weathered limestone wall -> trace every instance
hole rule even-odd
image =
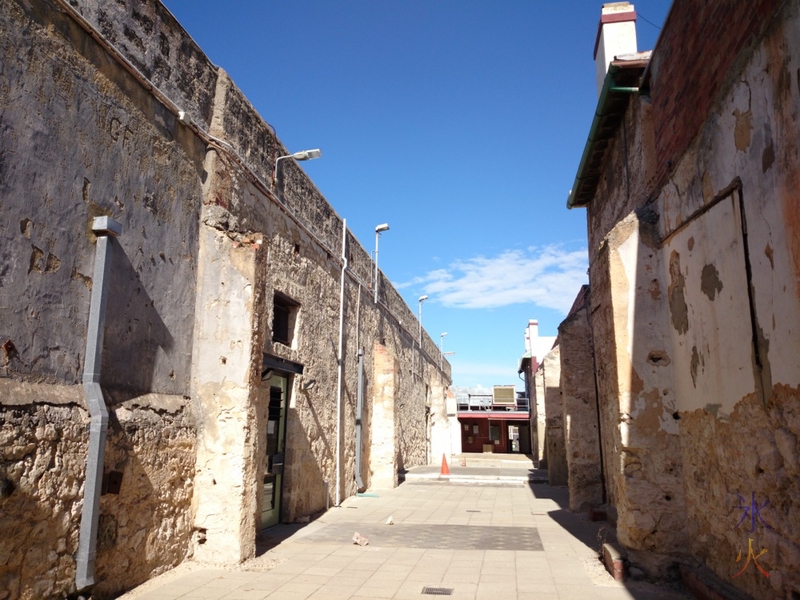
[[[277,181],[270,179],[275,157],[287,153],[271,130],[225,73],[213,66],[164,7],[155,1],[106,3],[93,0],[0,0],[0,226],[1,236],[0,304],[7,307],[0,343],[9,342],[0,371],[3,436],[21,442],[2,446],[3,515],[15,515],[14,535],[2,541],[0,579],[10,592],[5,598],[61,598],[72,590],[87,438],[81,376],[95,240],[89,228],[93,216],[110,215],[122,223],[123,233],[114,245],[101,382],[111,413],[105,472],[122,472],[120,493],[102,496],[95,596],[99,599],[131,587],[190,556],[222,563],[236,562],[253,555],[264,467],[267,394],[261,380],[262,351],[304,365],[304,374],[290,378],[282,518],[289,521],[324,509],[330,501],[355,493],[355,415],[358,348],[365,351],[364,478],[395,482],[398,469],[424,463],[449,435],[449,420],[443,417],[450,367],[425,331],[420,349],[414,314],[382,274],[379,305],[370,299],[372,264],[369,253],[347,232],[342,355],[338,357],[342,221],[297,164],[283,160]],[[375,365],[379,346],[391,354],[394,374],[391,426],[397,440],[389,465],[371,464],[373,400],[383,394]],[[292,345],[272,341],[273,297],[276,291],[299,304]],[[341,413],[336,410],[339,359],[343,367]],[[55,549],[42,558],[32,541]],[[104,37],[124,55],[125,61],[99,41]],[[181,109],[190,117],[191,125],[177,119]],[[37,426],[23,436],[22,429],[35,421]],[[87,20],[71,16],[72,6]]]
[[[767,550],[758,563],[770,573],[769,579],[754,571],[735,578],[734,583],[755,597],[788,596],[800,590],[800,525],[794,516],[800,509],[798,495],[800,416],[800,357],[797,333],[800,329],[798,194],[800,167],[798,110],[800,106],[800,8],[786,2],[768,29],[737,72],[727,74],[732,83],[707,116],[696,137],[658,197],[663,282],[669,291],[670,330],[680,424],[680,437],[692,554],[726,580],[742,567],[734,562],[739,550],[746,554],[750,538],[756,553]],[[755,501],[764,521],[737,523]]]
[[[630,103],[606,157],[606,172],[587,211],[590,243],[590,318],[594,343],[602,439],[603,470],[611,518],[616,521],[619,540],[628,547],[630,559],[649,573],[664,575],[685,541],[685,525],[676,406],[670,362],[664,286],[657,276],[661,269],[658,251],[657,213],[646,205],[650,186],[654,185],[652,110],[648,103],[635,98]]]
[[[533,375],[533,385],[534,397],[532,401],[535,407],[535,420],[532,421],[531,426],[532,432],[535,430],[535,435],[532,433],[532,450],[537,453],[536,458],[539,462],[541,468],[547,468],[547,456],[545,440],[546,422],[545,399],[544,372],[541,364]]]
[[[0,427],[0,462],[3,466],[0,476],[0,530],[4,531],[0,544],[0,591],[4,598],[34,599],[60,597],[74,586],[74,579],[87,444],[85,425],[88,421],[80,387],[16,383],[7,378],[0,381],[3,401],[3,421]],[[195,430],[183,397],[155,396],[123,401],[113,409],[106,452],[106,472],[119,478],[118,489],[109,488],[101,495],[96,574],[99,582],[94,591],[98,597],[109,597],[184,561],[189,545],[195,452]]]
[[[372,472],[370,479],[372,486],[377,489],[390,489],[397,486],[397,454],[395,450],[396,444],[395,438],[396,430],[394,419],[397,373],[399,366],[393,356],[390,355],[385,347],[380,346],[375,349],[374,378],[376,388],[372,408],[372,446],[370,454],[370,464]]]
[[[2,335],[11,345],[0,366],[0,406],[3,437],[0,476],[3,480],[0,588],[5,599],[63,597],[73,589],[85,466],[88,418],[81,381],[95,250],[90,226],[93,216],[111,215],[122,223],[124,231],[113,246],[101,383],[111,412],[104,472],[122,474],[118,492],[101,496],[95,595],[100,599],[129,588],[182,561],[189,549],[195,444],[194,417],[184,398],[189,394],[199,206],[203,145],[176,126],[176,117],[166,112],[123,70],[110,67],[105,51],[50,2],[0,2],[0,216],[2,271],[0,275],[0,303],[4,308]]]
[[[579,511],[604,503],[598,420],[591,333],[588,317],[588,302],[573,312],[559,325],[560,355],[560,384],[563,402],[565,451],[567,462],[570,510]]]
[[[545,453],[547,461],[548,480],[551,485],[567,485],[568,479],[564,431],[564,420],[563,403],[560,384],[561,380],[560,346],[556,346],[543,357],[541,368],[543,378],[545,428],[544,435]]]
[[[791,2],[780,4],[764,1],[745,8],[733,3],[715,3],[697,12],[689,2],[676,2],[653,56],[650,69],[652,101],[633,97],[606,158],[606,173],[589,208],[591,305],[603,439],[602,445],[609,498],[618,512],[618,534],[633,562],[651,572],[665,572],[671,563],[701,563],[754,597],[788,597],[799,590],[800,534],[794,515],[797,511],[800,362],[796,332],[800,329],[800,252],[797,201],[800,166],[798,110],[800,103],[800,6]],[[731,579],[743,567],[749,538],[769,578],[754,570]],[[725,36],[690,34],[697,29],[725,28]],[[674,76],[690,67],[693,76],[674,86]],[[723,56],[723,62],[694,61],[696,55]],[[704,82],[687,95],[684,81]],[[749,519],[759,510],[764,522]],[[733,17],[744,9],[747,18]]]
[[[651,217],[646,211],[640,211],[621,221],[609,236],[609,261],[612,306],[614,311],[615,364],[617,371],[616,385],[619,405],[619,448],[611,476],[617,478],[618,537],[629,549],[631,557],[649,572],[663,575],[674,560],[671,556],[685,541],[685,521],[676,405],[668,347],[666,314],[661,287],[651,275],[659,271],[658,253],[654,252]],[[641,558],[636,551],[647,552]]]
[[[7,308],[3,334],[10,339],[19,355],[9,364],[9,373],[27,380],[74,385],[81,380],[95,241],[90,228],[92,217],[109,214],[121,222],[124,230],[114,251],[109,286],[107,328],[104,351],[103,385],[128,389],[131,396],[150,391],[181,395],[188,391],[194,314],[194,287],[203,145],[176,126],[177,119],[164,111],[120,69],[103,72],[103,51],[46,1],[19,4],[4,0],[0,12],[2,66],[0,92],[3,128],[0,228],[4,235],[2,247],[3,269],[0,303]],[[34,109],[46,103],[46,110]]]
[[[199,425],[194,499],[195,557],[204,562],[237,563],[255,554],[255,539],[251,534],[256,528],[258,467],[263,448],[258,443],[259,420],[251,364],[253,354],[255,256],[261,245],[236,245],[227,237],[206,226],[200,230],[200,253],[196,312],[204,316],[195,323],[193,358],[194,362],[192,394],[202,419]]]

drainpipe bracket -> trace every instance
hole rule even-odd
[[[106,216],[102,216],[93,218],[92,231],[98,235],[109,235],[118,236],[122,234],[122,227],[121,223],[110,217]]]

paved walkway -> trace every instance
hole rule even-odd
[[[392,490],[350,498],[308,525],[281,525],[269,530],[258,557],[236,568],[225,569],[188,562],[121,597],[126,600],[216,599],[221,600],[389,598],[423,600],[434,595],[476,600],[637,599],[674,600],[691,598],[677,590],[639,582],[623,585],[613,580],[602,567],[595,550],[604,538],[604,524],[589,521],[566,510],[567,490],[542,484],[459,484],[451,482],[411,480]],[[370,541],[363,547],[353,542],[356,531]]]
[[[442,475],[442,466],[423,466],[415,467],[404,474],[405,481],[412,481],[436,479],[442,481],[483,483],[507,482],[515,485],[528,482],[546,483],[548,479],[546,470],[535,468],[534,463],[530,457],[520,454],[490,454],[465,454],[453,456],[450,460],[448,466],[449,474]]]

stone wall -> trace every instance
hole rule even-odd
[[[532,451],[536,453],[536,458],[539,462],[541,468],[547,468],[547,456],[545,439],[546,425],[545,397],[544,374],[542,365],[539,365],[532,377],[532,387],[533,395],[532,402],[535,407],[535,418],[532,416],[531,428],[532,432]]]
[[[2,500],[3,538],[0,596],[10,599],[63,597],[73,587],[86,458],[88,414],[81,385],[95,243],[90,224],[95,216],[110,215],[123,222],[123,233],[112,246],[102,383],[111,412],[104,470],[119,489],[101,496],[95,594],[108,597],[181,562],[189,551],[195,446],[195,421],[185,399],[189,393],[201,169],[204,145],[175,126],[177,119],[159,107],[126,70],[110,68],[105,51],[50,2],[0,2],[0,121],[3,134],[0,143],[0,229],[3,233],[0,302],[4,307],[3,343],[9,342],[0,371],[3,440],[0,475],[6,483]]]
[[[61,597],[73,587],[86,457],[88,416],[79,387],[21,384],[5,378],[0,383],[3,400],[3,422],[0,428],[0,482],[4,491],[0,495],[0,529],[4,532],[0,545],[0,597],[33,599]],[[106,472],[98,533],[96,572],[99,582],[94,591],[100,597],[109,597],[184,561],[189,547],[195,451],[195,429],[182,397],[141,397],[115,406],[106,449]]]
[[[697,136],[657,197],[662,261],[661,278],[666,289],[677,405],[680,415],[680,443],[692,555],[726,580],[742,568],[733,561],[740,551],[747,553],[748,539],[752,538],[756,553],[767,550],[759,562],[770,574],[768,579],[756,571],[736,577],[735,584],[756,597],[800,594],[800,529],[794,515],[798,510],[798,461],[800,360],[796,332],[800,331],[798,227],[797,185],[800,180],[799,126],[796,115],[800,107],[800,7],[790,1],[777,13],[763,13],[755,31],[766,29],[765,37],[741,36],[745,53],[737,69],[728,73],[729,86],[708,113]],[[769,528],[759,521],[737,524],[747,508],[768,503],[760,513]]]
[[[354,465],[358,350],[364,349],[365,402],[362,476],[368,485],[394,485],[399,470],[423,463],[451,441],[445,396],[451,369],[426,331],[419,340],[414,313],[382,274],[379,303],[371,301],[372,259],[296,163],[282,160],[276,182],[270,173],[275,157],[288,152],[224,71],[213,66],[165,8],[157,1],[104,3],[93,0],[0,0],[0,229],[3,233],[0,302],[5,308],[0,390],[4,442],[0,467],[2,518],[13,518],[13,535],[1,540],[0,598],[60,598],[72,592],[87,443],[87,415],[81,382],[95,240],[90,228],[93,216],[110,215],[122,223],[123,232],[113,245],[101,383],[111,413],[104,471],[113,491],[102,496],[95,597],[110,597],[190,557],[221,563],[236,563],[254,554],[265,462],[267,388],[261,379],[263,353],[302,366],[303,373],[290,376],[282,512],[284,522],[311,515],[356,492]],[[277,293],[297,303],[291,344],[273,340],[274,299]],[[382,378],[384,352],[391,367],[391,387]],[[385,430],[394,432],[393,447],[380,450]]]
[[[544,418],[545,422],[544,437],[544,450],[548,473],[548,480],[551,485],[567,485],[568,481],[564,429],[564,420],[563,403],[561,391],[561,372],[560,347],[556,346],[545,355],[539,368],[542,373],[542,381],[544,400]]]
[[[798,111],[800,103],[800,9],[796,3],[758,2],[748,9],[727,1],[697,10],[692,2],[676,2],[654,51],[647,81],[652,97],[632,97],[605,156],[605,173],[587,210],[590,244],[591,321],[596,357],[604,468],[609,499],[618,512],[618,535],[633,563],[651,573],[667,574],[678,563],[689,569],[702,565],[754,597],[792,597],[799,593],[800,533],[797,527],[797,474],[800,365],[796,333],[800,328],[798,216],[797,201],[800,166]],[[750,539],[768,578],[753,567],[739,576]],[[724,37],[691,33],[724,29]],[[676,84],[675,73],[693,73]],[[715,58],[696,61],[696,52]],[[687,81],[704,82],[689,89]]]
[[[560,370],[560,384],[563,403],[565,450],[567,464],[570,510],[581,511],[600,506],[604,501],[597,407],[591,333],[588,316],[588,301],[570,314],[559,326]]]

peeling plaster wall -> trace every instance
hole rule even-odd
[[[800,6],[762,2],[747,11],[749,19],[714,19],[714,27],[724,27],[725,37],[690,34],[726,3],[698,12],[687,2],[676,2],[651,61],[651,99],[633,98],[607,154],[605,175],[588,210],[590,246],[591,320],[595,343],[604,461],[609,499],[618,513],[618,534],[632,562],[650,572],[666,573],[672,563],[707,566],[720,578],[756,597],[792,597],[800,592],[800,532],[797,525],[800,356],[797,334],[800,322],[798,229],[800,69]],[[705,83],[688,94],[673,86],[675,73],[684,73],[687,60],[692,63],[692,81],[707,82],[716,92],[709,95]],[[754,569],[734,578],[745,562],[735,562],[740,551],[746,556],[750,539],[769,578]],[[704,54],[725,56],[721,72],[714,61],[689,59],[683,52],[686,39],[705,45]],[[653,129],[659,131],[657,146],[649,142]],[[749,520],[758,509],[765,522]],[[683,93],[678,103],[669,99]]]
[[[259,425],[252,370],[254,309],[255,254],[259,246],[236,246],[228,237],[203,226],[200,232],[200,270],[198,278],[197,313],[204,316],[195,323],[194,372],[192,396],[202,417],[199,428],[193,509],[195,514],[194,525],[197,535],[193,552],[199,561],[236,564],[254,555],[257,505],[256,487],[261,446],[257,445]]]
[[[647,209],[641,209],[619,223],[609,237],[609,266],[611,286],[611,302],[614,313],[613,325],[616,377],[615,384],[619,414],[617,423],[607,425],[618,428],[609,477],[615,478],[618,537],[629,549],[632,558],[649,572],[663,575],[685,540],[685,519],[677,417],[664,302],[658,277],[660,271],[659,254],[654,247],[654,214]]]
[[[798,110],[800,106],[800,17],[797,4],[787,2],[710,114],[658,198],[661,215],[663,278],[673,291],[670,301],[671,332],[687,504],[691,536],[691,553],[725,580],[741,569],[734,561],[740,550],[746,553],[750,537],[756,552],[767,551],[758,562],[771,574],[768,579],[754,570],[734,579],[735,584],[757,598],[800,593],[800,528],[798,524],[798,462],[800,358],[800,301],[798,293],[797,208],[800,167]],[[738,524],[745,507],[750,507],[768,504],[760,513],[770,529],[757,520]]]

